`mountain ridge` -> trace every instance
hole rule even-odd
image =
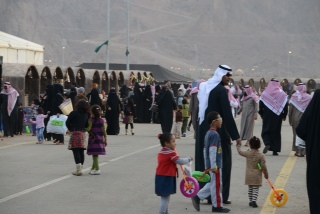
[[[239,69],[243,70],[246,76],[291,77],[290,76],[316,78],[320,60],[320,2],[316,0],[301,1],[297,0],[272,0],[266,1],[244,0],[232,1],[210,0],[164,0],[155,2],[151,0],[130,0],[130,63],[138,63],[159,64],[180,74],[195,78],[207,78],[211,76],[218,64],[227,64],[235,70]],[[63,60],[68,65],[72,66],[86,62],[105,62],[105,47],[98,53],[94,53],[94,48],[106,40],[106,1],[64,0],[2,0],[0,4],[0,30],[45,46],[45,63],[52,65],[61,65]],[[110,23],[110,63],[126,63],[125,49],[126,45],[126,1],[111,1]],[[62,46],[66,47],[63,51]]]

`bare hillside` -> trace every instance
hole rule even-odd
[[[229,1],[217,0],[130,0],[130,63],[137,63],[160,64],[181,74],[185,74],[194,78],[198,78],[200,69],[215,69],[218,64],[227,64],[236,69],[243,69],[246,76],[273,76],[306,77],[315,78],[319,76],[317,71],[320,63],[320,1],[316,0],[303,1],[299,0],[270,0],[266,1],[246,0]],[[0,30],[35,42],[45,46],[45,57],[47,64],[61,65],[64,57],[64,65],[75,65],[84,62],[105,62],[104,48],[96,55],[94,48],[106,40],[106,1],[96,0],[36,0],[0,0]],[[126,13],[126,1],[120,0],[111,2],[110,55],[110,62],[117,63],[126,63],[125,53],[127,24]],[[205,77],[211,75],[213,70],[203,70],[200,75]],[[66,47],[62,55],[62,46]],[[198,71],[189,71],[198,67]]]

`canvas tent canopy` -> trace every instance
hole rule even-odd
[[[3,58],[3,62],[6,63],[13,63],[28,64],[41,65],[43,64],[44,50],[44,46],[29,41],[0,31],[0,54]]]
[[[130,64],[130,70],[132,70],[149,71],[157,82],[163,82],[170,81],[173,83],[185,83],[194,81],[193,79],[180,75],[174,72],[159,65],[149,64]],[[84,69],[88,69],[105,70],[105,63],[84,63],[76,67],[80,67]],[[109,66],[109,70],[122,70],[122,71],[126,70],[126,64],[110,63]]]

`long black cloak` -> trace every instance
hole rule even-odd
[[[259,101],[259,113],[262,118],[262,129],[261,136],[265,145],[270,145],[270,149],[268,150],[275,152],[281,152],[281,134],[282,120],[286,118],[288,111],[288,104],[286,104],[281,114],[279,115],[276,114],[272,111],[261,101]]]
[[[307,188],[309,200],[310,214],[316,214],[320,213],[320,166],[319,167],[320,161],[320,89],[317,89],[314,94],[313,97],[304,113],[301,118],[300,122],[296,130],[298,136],[306,142],[306,149],[307,171]]]
[[[137,123],[142,123],[143,121],[144,109],[143,104],[144,106],[144,94],[143,94],[141,86],[136,81],[134,88],[134,99],[136,116],[137,119],[136,120]]]
[[[105,116],[107,123],[107,134],[110,135],[118,135],[120,131],[119,121],[120,105],[121,103],[119,98],[116,93],[115,89],[111,89],[108,96],[106,110]],[[108,109],[111,108],[111,110]]]
[[[152,86],[148,85],[145,87],[144,96],[144,103],[143,108],[144,106],[143,122],[146,123],[150,123],[151,121],[152,112],[149,110],[152,104],[152,94],[151,87]]]
[[[99,98],[99,93],[97,89],[93,88],[89,94],[88,93],[87,97],[90,101],[88,102],[90,102],[90,106],[97,105],[99,105],[101,107],[102,105],[102,101],[100,97]]]
[[[168,90],[166,89],[162,89],[157,98],[156,103],[157,103],[159,108],[158,115],[159,120],[161,125],[162,131],[164,133],[170,133],[172,128],[173,122],[173,111],[177,109],[177,106],[172,93]]]
[[[218,131],[221,139],[222,155],[223,159],[222,178],[222,183],[223,187],[222,189],[223,201],[227,201],[229,197],[230,188],[231,172],[232,164],[231,141],[230,136],[234,140],[240,139],[240,136],[237,127],[231,112],[230,103],[228,98],[228,94],[226,88],[220,83],[209,93],[208,104],[205,114],[206,115],[210,112],[215,111],[219,113],[223,120],[222,127]],[[195,169],[198,171],[205,171],[203,151],[205,133],[209,130],[210,126],[204,119],[200,125],[197,132],[195,155]]]
[[[51,113],[49,114],[54,115],[56,115],[58,113],[62,114],[62,112],[59,107],[60,104],[63,103],[64,99],[63,94],[63,86],[59,84],[55,84],[53,85],[54,89],[55,95],[53,98],[52,102]]]

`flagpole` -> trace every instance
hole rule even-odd
[[[110,36],[110,0],[107,0],[107,39],[109,42],[110,38],[109,38]],[[109,69],[109,43],[106,47],[106,71],[110,70]]]
[[[137,56],[138,60],[137,61],[139,65],[140,63],[140,55],[139,51],[140,41],[140,36],[139,38],[140,34],[139,36],[140,32],[140,28],[139,30],[140,26],[140,9],[139,0],[137,0],[138,8],[138,20],[137,35]]]
[[[126,51],[127,55],[126,53],[127,61],[126,70],[129,71],[129,63],[130,65],[129,58],[129,0],[127,0],[127,44]]]

